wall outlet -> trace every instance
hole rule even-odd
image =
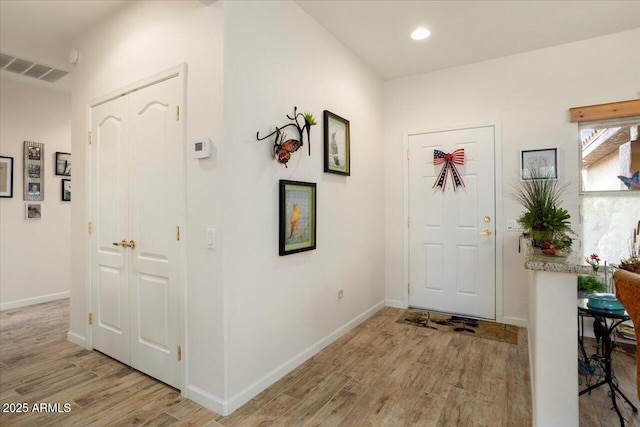
[[[340,289],[338,291],[338,298],[341,299],[343,298],[343,291],[344,290]]]

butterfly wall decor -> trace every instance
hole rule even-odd
[[[297,112],[297,107],[294,107],[294,111],[293,116],[285,116],[293,122],[289,123],[280,128],[276,126],[275,131],[261,138],[259,136],[259,132],[256,133],[257,140],[261,141],[275,135],[275,139],[273,149],[273,154],[277,161],[284,164],[287,168],[287,163],[290,159],[292,154],[304,145],[303,139],[306,130],[307,140],[309,148],[309,157],[310,155],[310,127],[317,124],[317,123],[312,113],[305,112],[304,114]],[[287,135],[282,131],[288,127],[294,127],[298,134],[299,139],[287,139]],[[300,116],[305,123],[301,126],[298,120]]]
[[[640,171],[635,171],[631,177],[621,176],[617,176],[626,186],[629,190],[631,188],[632,184],[635,184],[635,186],[640,186]]]

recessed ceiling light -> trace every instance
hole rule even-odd
[[[430,36],[430,31],[425,28],[422,27],[417,29],[411,34],[411,38],[414,40],[423,40]]]

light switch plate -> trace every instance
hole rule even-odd
[[[507,220],[506,223],[506,227],[507,231],[514,232],[522,232],[522,228],[520,224],[515,220]]]

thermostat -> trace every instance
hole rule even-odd
[[[193,157],[198,159],[202,158],[206,158],[210,157],[211,153],[211,141],[207,137],[203,139],[198,139],[193,141]]]

